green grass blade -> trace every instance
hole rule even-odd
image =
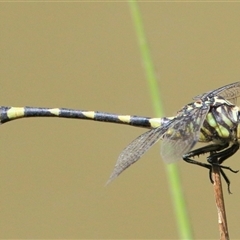
[[[134,25],[136,31],[137,37],[139,44],[142,59],[146,74],[146,77],[150,91],[151,98],[155,114],[159,117],[164,115],[163,113],[163,109],[161,101],[160,93],[158,89],[157,79],[155,74],[154,65],[152,61],[149,48],[144,30],[140,11],[137,2],[129,0],[129,4]],[[171,190],[172,201],[175,213],[177,223],[180,237],[182,239],[192,239],[192,231],[189,219],[180,181],[179,172],[177,167],[175,164],[166,165],[166,170],[169,182],[170,192]]]

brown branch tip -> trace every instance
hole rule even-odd
[[[217,210],[218,216],[218,220],[220,236],[220,240],[227,240],[229,239],[229,235],[228,231],[226,213],[224,203],[223,191],[222,190],[221,175],[220,168],[217,166],[213,166],[212,169],[212,178],[214,182],[213,185],[214,190],[214,194]]]

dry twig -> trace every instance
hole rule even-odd
[[[214,185],[214,193],[215,199],[218,215],[218,220],[220,236],[220,240],[227,240],[229,239],[229,235],[228,231],[226,214],[225,210],[223,193],[222,188],[221,180],[220,169],[218,166],[214,166],[213,164],[212,171],[212,178],[214,182],[213,187]]]

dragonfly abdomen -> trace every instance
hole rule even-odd
[[[155,128],[160,126],[162,122],[162,118],[154,118],[137,116],[127,115],[121,115],[103,112],[93,111],[76,110],[72,109],[64,108],[51,108],[29,107],[6,107],[2,106],[0,109],[0,123],[5,123],[15,119],[31,117],[58,117],[62,118],[81,119],[98,121],[103,122],[107,122],[123,124],[146,128]]]

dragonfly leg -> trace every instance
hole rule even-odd
[[[239,148],[239,143],[237,142],[232,145],[232,146],[228,148],[223,151],[217,153],[213,153],[213,151],[207,159],[208,162],[213,165],[220,167],[220,172],[224,179],[227,184],[228,188],[229,195],[231,193],[230,188],[230,181],[223,170],[224,169],[230,170],[231,172],[235,173],[239,172],[231,169],[231,168],[227,166],[219,165],[222,163],[227,159],[232,156],[232,155],[236,153],[236,152]]]
[[[228,188],[229,195],[230,193],[231,195],[230,186],[230,181],[226,174],[225,173],[222,169],[223,168],[220,168],[220,172],[224,179],[227,184]],[[214,182],[212,178],[212,166],[209,170],[209,178],[212,184],[214,184]]]
[[[183,160],[187,162],[188,163],[194,164],[208,169],[211,170],[212,168],[212,162],[209,162],[209,164],[200,162],[192,159],[190,159],[196,156],[202,155],[202,154],[211,152],[214,153],[217,151],[223,150],[224,149],[228,147],[228,144],[222,145],[212,144],[192,151],[188,153],[183,155]],[[212,179],[210,177],[210,179],[212,183]]]
[[[223,170],[223,168],[231,171],[235,173],[239,172],[237,171],[232,170],[230,167],[220,165],[218,157],[220,156],[220,158],[223,157],[219,154],[221,153],[224,154],[224,157],[227,155],[223,153],[231,152],[228,150],[232,148],[231,147],[220,153],[215,153],[211,152],[209,157],[208,158],[209,163],[210,162],[211,165],[218,166],[220,169],[220,173],[223,177],[227,185],[228,189],[228,193],[231,194],[230,187],[230,181],[229,179]],[[209,172],[210,181],[213,183],[212,174],[212,167]],[[223,159],[225,160],[228,158]],[[211,161],[209,161],[210,160],[211,157]]]
[[[210,155],[207,159],[208,162],[212,165],[219,166],[220,168],[229,170],[234,173],[236,173],[239,171],[232,170],[230,167],[221,165],[224,161],[236,153],[239,148],[239,143],[237,142],[232,145],[232,146],[228,148],[223,151],[215,153],[213,152],[212,151]]]
[[[214,184],[214,182],[212,178],[212,168],[213,167],[209,168],[209,178],[212,184]]]
[[[240,145],[236,144],[238,146],[233,146],[233,144],[230,148],[226,148],[230,145],[228,144],[224,144],[226,145],[211,145],[200,148],[192,151],[188,153],[183,156],[183,160],[184,160],[189,163],[198,165],[199,166],[209,169],[209,178],[212,184],[214,183],[213,179],[212,178],[212,167],[213,165],[221,167],[220,168],[220,172],[228,186],[228,190],[229,194],[231,193],[230,188],[230,181],[225,173],[222,168],[229,170],[235,173],[239,171],[233,171],[230,167],[219,165],[226,159],[231,156],[238,150],[239,146]],[[207,159],[209,163],[210,164],[203,163],[192,159],[190,158],[209,152],[210,152],[210,156]],[[225,150],[221,152],[216,152],[223,150],[224,148]]]
[[[189,154],[185,154],[183,157],[183,160],[187,162],[188,163],[193,164],[206,168],[210,170],[212,169],[212,165],[210,164],[200,162],[189,158],[188,155]]]
[[[229,195],[230,194],[232,194],[232,192],[230,190],[230,181],[226,174],[225,173],[222,169],[221,167],[220,169],[220,173],[223,177],[227,185]],[[214,182],[212,178],[212,168],[210,168],[209,173],[209,178],[212,184],[214,184]]]
[[[230,190],[230,181],[226,174],[225,173],[222,169],[223,168],[220,168],[220,172],[224,179],[227,185],[229,195],[230,194],[232,194]]]

